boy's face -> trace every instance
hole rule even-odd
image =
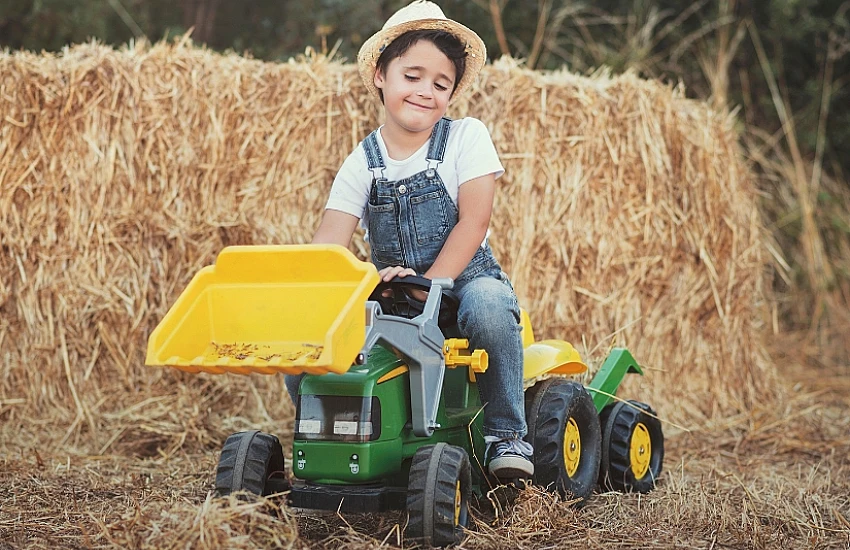
[[[374,78],[375,86],[382,91],[387,119],[386,124],[396,126],[403,131],[413,133],[430,131],[440,118],[444,116],[455,84],[455,66],[431,41],[421,40],[414,44],[400,57],[393,59],[387,66],[385,72],[377,71]]]

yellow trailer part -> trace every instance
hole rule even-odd
[[[559,340],[544,340],[532,343],[524,348],[524,379],[530,379],[545,374],[561,374],[568,375],[584,373],[588,367],[582,360],[579,353],[570,343]]]

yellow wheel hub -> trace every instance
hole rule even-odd
[[[630,457],[631,469],[635,479],[639,480],[643,478],[649,470],[651,453],[651,440],[647,427],[642,423],[638,423],[635,427],[632,434],[630,448]]]
[[[570,416],[565,428],[563,449],[565,469],[569,477],[572,477],[578,469],[581,453],[581,439],[578,426],[574,419]]]
[[[459,525],[462,503],[461,484],[459,480],[456,483],[455,505],[454,518],[454,524],[455,526]]]

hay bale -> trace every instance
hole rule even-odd
[[[757,207],[753,178],[741,156],[733,117],[685,97],[683,91],[640,79],[634,75],[583,77],[565,72],[546,74],[523,71],[506,60],[483,75],[480,93],[487,101],[473,101],[476,116],[496,122],[492,131],[506,162],[508,184],[501,187],[496,211],[496,243],[521,297],[548,336],[586,342],[587,355],[597,366],[612,344],[628,346],[651,371],[634,395],[647,396],[667,413],[682,418],[711,417],[749,409],[774,395],[776,381],[762,347],[766,303],[764,233]]]
[[[214,53],[185,42],[115,50],[94,44],[73,47],[59,54],[0,53],[0,417],[15,425],[60,419],[64,443],[102,452],[119,447],[142,454],[186,444],[211,445],[234,420],[278,426],[292,413],[280,378],[197,377],[142,368],[146,337],[195,272],[228,244],[306,242],[317,224],[333,177],[346,154],[378,123],[379,109],[364,92],[354,67],[317,58],[274,64]],[[748,409],[776,393],[775,376],[763,351],[766,260],[751,176],[739,152],[731,116],[685,98],[681,92],[631,75],[583,77],[564,72],[545,74],[527,71],[506,60],[485,68],[473,95],[453,106],[450,116],[477,116],[488,124],[508,172],[500,181],[492,226],[494,247],[514,281],[523,306],[531,312],[537,336],[570,339],[597,367],[612,343],[628,346],[648,369],[648,377],[631,388],[633,396],[649,399],[666,417],[692,423]],[[352,248],[364,258],[367,250],[359,237]]]

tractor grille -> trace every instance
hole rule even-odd
[[[321,441],[369,442],[379,438],[381,429],[381,412],[380,403],[377,397],[322,395],[300,395],[298,401],[295,426],[295,440]]]

